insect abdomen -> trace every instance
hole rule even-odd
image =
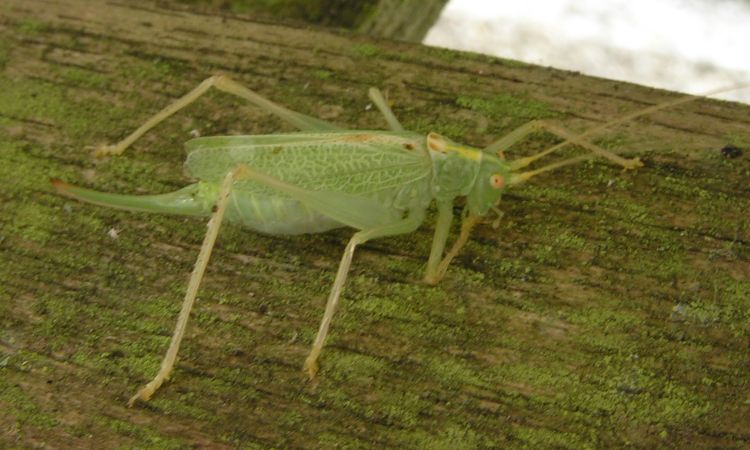
[[[226,213],[226,219],[263,233],[292,235],[322,232],[343,226],[342,224],[313,210],[297,201],[287,197],[258,195],[260,194],[239,191],[235,191],[231,194]]]

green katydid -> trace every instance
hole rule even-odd
[[[390,126],[390,131],[346,130],[327,122],[289,110],[266,99],[223,75],[216,75],[205,80],[190,92],[161,111],[116,145],[99,147],[97,155],[119,155],[143,134],[202,95],[212,87],[243,98],[298,128],[300,132],[269,135],[199,137],[187,142],[186,171],[199,181],[173,193],[145,196],[109,194],[76,187],[55,179],[52,183],[59,193],[86,202],[123,209],[210,217],[208,229],[192,273],[174,334],[158,374],[129,400],[130,407],[138,400],[148,400],[170,375],[186,327],[187,321],[223,219],[269,234],[293,234],[314,233],[347,226],[357,230],[347,244],[326,305],[325,312],[304,369],[312,379],[318,370],[317,362],[341,295],[356,246],[372,239],[413,232],[420,226],[431,203],[436,202],[438,215],[424,280],[432,285],[442,279],[451,261],[466,242],[472,229],[490,209],[495,209],[505,189],[548,171],[598,156],[631,170],[643,166],[638,158],[626,159],[586,141],[587,137],[606,127],[664,108],[689,101],[695,97],[686,97],[635,112],[575,136],[553,124],[537,121],[522,126],[483,149],[458,144],[436,133],[425,136],[404,130],[379,91],[372,87],[368,95]],[[504,160],[503,151],[535,130],[546,130],[565,141],[536,155],[509,161]],[[534,170],[519,171],[538,159],[570,143],[586,148],[590,153],[553,163]],[[453,215],[453,202],[461,196],[467,199],[460,233],[449,252],[445,250]]]

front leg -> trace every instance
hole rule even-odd
[[[433,270],[428,263],[428,270],[425,276],[424,281],[428,284],[434,285],[441,281],[445,275],[452,260],[460,251],[467,242],[474,227],[480,222],[481,218],[479,215],[465,214],[462,220],[461,229],[459,236],[456,240],[451,248]],[[438,230],[436,227],[435,239],[438,240]],[[436,242],[433,240],[433,249],[436,249]],[[442,248],[445,244],[445,238],[442,242]],[[440,222],[440,216],[437,221]],[[431,259],[434,257],[431,253]]]
[[[504,160],[504,151],[517,142],[537,131],[545,131],[560,138],[564,141],[532,156],[518,159],[511,162],[511,166],[514,170],[526,167],[538,159],[562,148],[572,143],[580,146],[588,150],[595,155],[609,160],[622,166],[626,169],[634,169],[644,166],[638,158],[628,159],[622,157],[590,142],[584,138],[592,134],[595,129],[576,135],[555,124],[542,120],[535,120],[521,126],[484,148],[483,151],[490,153],[498,153]]]
[[[440,281],[443,276],[438,276],[438,271],[444,251],[453,217],[452,207],[453,207],[452,201],[438,202],[438,215],[435,227],[435,230],[430,253],[423,281],[428,284],[433,285]]]

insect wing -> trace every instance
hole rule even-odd
[[[188,155],[185,165],[189,175],[205,181],[219,181],[232,168],[243,163],[257,171],[304,189],[345,192],[351,194],[369,194],[401,188],[412,183],[425,181],[431,173],[431,163],[424,145],[424,137],[416,133],[402,132],[347,131],[330,133],[296,133],[273,135],[231,136],[208,137],[191,140],[186,144]],[[269,188],[253,182],[238,182],[236,188],[261,194],[278,195]]]

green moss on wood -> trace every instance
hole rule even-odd
[[[181,145],[193,131],[205,133],[284,131],[279,122],[229,97],[211,94],[145,137],[123,157],[94,162],[86,146],[123,137],[149,115],[208,75],[205,58],[272,98],[305,113],[331,113],[335,122],[360,127],[383,121],[365,109],[367,85],[387,86],[401,121],[417,131],[437,131],[476,146],[492,139],[489,133],[549,113],[578,129],[607,113],[630,109],[629,95],[647,99],[646,91],[600,80],[549,77],[549,72],[453,54],[462,70],[429,66],[444,61],[429,50],[378,43],[376,52],[362,55],[335,35],[296,36],[288,27],[282,41],[275,26],[244,22],[238,32],[262,50],[243,47],[215,55],[151,43],[148,53],[128,47],[144,22],[159,19],[138,8],[123,16],[131,32],[128,39],[91,39],[57,23],[38,27],[34,39],[69,48],[78,65],[63,65],[55,53],[36,54],[33,46],[17,44],[28,33],[3,34],[7,55],[0,81],[0,209],[0,250],[5,261],[0,270],[0,416],[14,445],[40,441],[70,447],[87,446],[90,433],[119,446],[181,447],[199,442],[248,448],[330,446],[421,448],[577,448],[742,445],[748,407],[746,367],[750,317],[747,265],[748,201],[743,188],[750,167],[744,157],[729,161],[718,153],[726,136],[744,134],[718,107],[709,114],[669,113],[602,136],[597,142],[611,149],[637,151],[647,162],[645,169],[627,173],[601,162],[565,168],[508,193],[502,204],[505,214],[497,229],[482,224],[441,285],[432,288],[419,282],[433,231],[429,223],[413,234],[365,244],[358,251],[316,382],[308,383],[300,368],[316,329],[349,229],[315,236],[268,237],[230,225],[222,229],[173,377],[148,406],[127,410],[126,399],[157,370],[170,336],[184,288],[205,231],[204,220],[113,211],[60,198],[48,186],[50,176],[112,192],[158,193],[184,186]],[[529,153],[556,140],[537,134],[519,146]],[[336,57],[320,58],[300,43],[325,42]],[[529,92],[503,81],[521,77],[537,80]],[[196,39],[187,26],[173,32],[186,42]],[[37,22],[68,20],[39,11]],[[613,85],[625,90],[616,98],[595,92],[610,92]],[[512,100],[493,102],[499,91]],[[220,29],[235,31],[228,17]],[[91,64],[88,55],[108,55]],[[105,38],[117,29],[96,31]],[[210,15],[190,26],[201,28]],[[226,45],[246,45],[241,38]]]

